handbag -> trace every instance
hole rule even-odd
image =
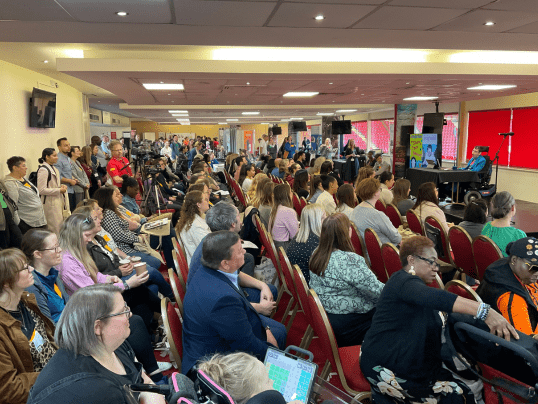
[[[71,214],[71,212],[69,208],[69,202],[67,192],[66,192],[63,194],[64,198],[64,203],[62,211],[62,215],[64,220],[68,218]]]

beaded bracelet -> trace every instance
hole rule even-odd
[[[487,317],[489,313],[491,306],[485,303],[481,303],[478,310],[476,316],[473,318],[478,319],[484,321]]]

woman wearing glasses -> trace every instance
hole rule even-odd
[[[13,404],[26,403],[30,389],[35,382],[39,373],[57,350],[53,336],[54,326],[51,320],[42,314],[33,295],[24,290],[33,285],[32,267],[28,267],[24,254],[19,249],[5,249],[0,252],[0,381],[0,396],[2,402]]]
[[[538,329],[538,287],[536,283],[538,279],[538,239],[531,237],[525,237],[508,244],[506,248],[508,256],[496,261],[487,268],[477,292],[483,300],[501,313],[516,329],[537,339]]]
[[[426,286],[434,280],[439,268],[433,242],[426,237],[414,236],[403,241],[400,250],[400,258],[403,268],[391,276],[381,292],[371,326],[364,339],[361,350],[361,370],[371,383],[372,397],[376,402],[386,402],[388,397],[404,403],[419,402],[435,402],[440,404],[475,403],[474,397],[467,386],[462,382],[453,378],[451,373],[442,367],[441,350],[441,332],[445,321],[444,313],[456,312],[475,316],[486,323],[492,333],[509,340],[511,336],[518,338],[516,331],[499,313],[486,304],[463,298],[454,294]]]
[[[153,384],[151,380],[142,369],[142,364],[135,361],[135,354],[126,340],[131,332],[130,325],[130,310],[123,299],[121,290],[110,284],[99,284],[80,289],[71,297],[57,326],[55,338],[60,348],[38,377],[28,401],[30,403],[49,404],[63,402],[75,402],[79,404],[100,403],[124,403],[129,402],[123,386],[138,383]],[[137,398],[143,403],[165,404],[164,397],[151,393],[141,393]]]

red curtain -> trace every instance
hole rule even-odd
[[[468,134],[467,145],[467,159],[472,158],[472,151],[475,146],[490,146],[489,156],[493,159],[497,150],[500,145],[503,138],[497,135],[501,133],[509,132],[510,128],[511,110],[497,110],[495,111],[481,111],[469,112]],[[499,154],[499,165],[508,165],[508,138],[503,145]]]
[[[535,158],[535,152],[534,148],[538,145],[538,107],[532,108],[513,109],[512,130],[515,133],[511,140],[510,167],[517,167],[538,169],[538,159]]]

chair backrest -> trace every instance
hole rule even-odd
[[[385,213],[395,228],[397,229],[403,224],[403,220],[399,211],[395,205],[391,203],[386,205]]]
[[[292,270],[292,266],[283,247],[279,247],[278,252],[279,260],[281,268],[286,284],[287,289],[291,294],[296,301],[297,299],[297,294],[294,283],[293,279]]]
[[[386,243],[382,245],[381,249],[384,266],[388,277],[390,278],[390,276],[401,269],[402,265],[400,260],[399,251],[392,243]]]
[[[168,268],[169,282],[171,286],[176,302],[178,302],[180,306],[180,311],[183,316],[183,305],[182,303],[184,299],[186,292],[185,286],[182,280],[178,276],[176,272],[172,268]]]
[[[163,298],[161,301],[161,312],[163,323],[170,346],[170,351],[172,354],[177,365],[179,371],[181,371],[181,362],[183,353],[182,336],[182,322],[180,317],[177,312],[175,307],[168,298]]]
[[[368,254],[370,262],[370,267],[381,283],[386,283],[388,280],[388,276],[384,266],[382,254],[381,249],[381,244],[379,238],[374,230],[370,228],[366,228],[364,235],[364,240]]]
[[[385,203],[381,200],[379,198],[376,202],[375,207],[375,209],[384,213],[386,212],[386,207]]]
[[[350,388],[345,378],[336,340],[333,330],[326,313],[319,298],[314,290],[309,290],[308,302],[311,314],[312,321],[311,326],[312,326],[320,344],[322,351],[327,354],[328,359],[331,365],[332,372],[336,372],[338,379],[336,380],[348,394],[355,395],[359,393]],[[361,389],[368,391],[370,387],[366,379],[362,383]],[[330,384],[335,384],[332,379]]]
[[[239,184],[234,180],[236,179],[231,178],[231,181],[234,192],[239,202],[246,208],[248,204],[245,196],[242,189]]]
[[[267,256],[272,262],[278,274],[280,282],[284,284],[285,282],[280,265],[277,252],[273,241],[271,235],[267,231],[259,216],[255,214],[254,218],[257,228],[259,232],[261,241],[266,251]]]
[[[445,286],[445,290],[449,292],[453,293],[459,296],[482,303],[482,299],[478,295],[470,286],[460,280],[450,280]]]
[[[305,278],[301,270],[297,265],[293,266],[292,274],[295,287],[299,303],[305,314],[309,323],[311,323],[311,317],[309,308],[308,303],[308,290],[309,288]]]
[[[300,218],[303,207],[302,206],[300,200],[298,196],[294,191],[292,194],[292,200],[294,209],[297,213],[298,218]]]
[[[488,236],[480,235],[473,240],[472,247],[473,254],[479,280],[481,281],[488,266],[499,259],[503,258],[503,254],[499,248]]]
[[[448,235],[451,247],[452,247],[452,256],[454,265],[463,271],[467,275],[475,279],[479,278],[474,259],[472,249],[472,239],[465,229],[459,226],[454,226],[449,229]]]
[[[351,221],[351,242],[356,253],[364,258],[368,266],[370,265],[367,258],[366,249],[364,242],[360,234],[357,229],[355,224]]]
[[[172,255],[174,262],[176,266],[177,274],[180,275],[181,281],[183,285],[186,285],[188,278],[188,265],[186,259],[181,250],[180,250],[179,254],[175,249],[172,251]],[[186,286],[185,289],[186,291]]]
[[[420,235],[425,235],[423,225],[416,213],[413,209],[409,209],[406,214],[406,217],[408,225],[410,230]]]
[[[424,229],[425,229],[426,236],[434,241],[436,249],[438,253],[438,258],[445,263],[452,264],[452,262],[448,237],[441,223],[436,217],[432,216],[428,216],[425,221]],[[431,239],[435,236],[435,240]]]

